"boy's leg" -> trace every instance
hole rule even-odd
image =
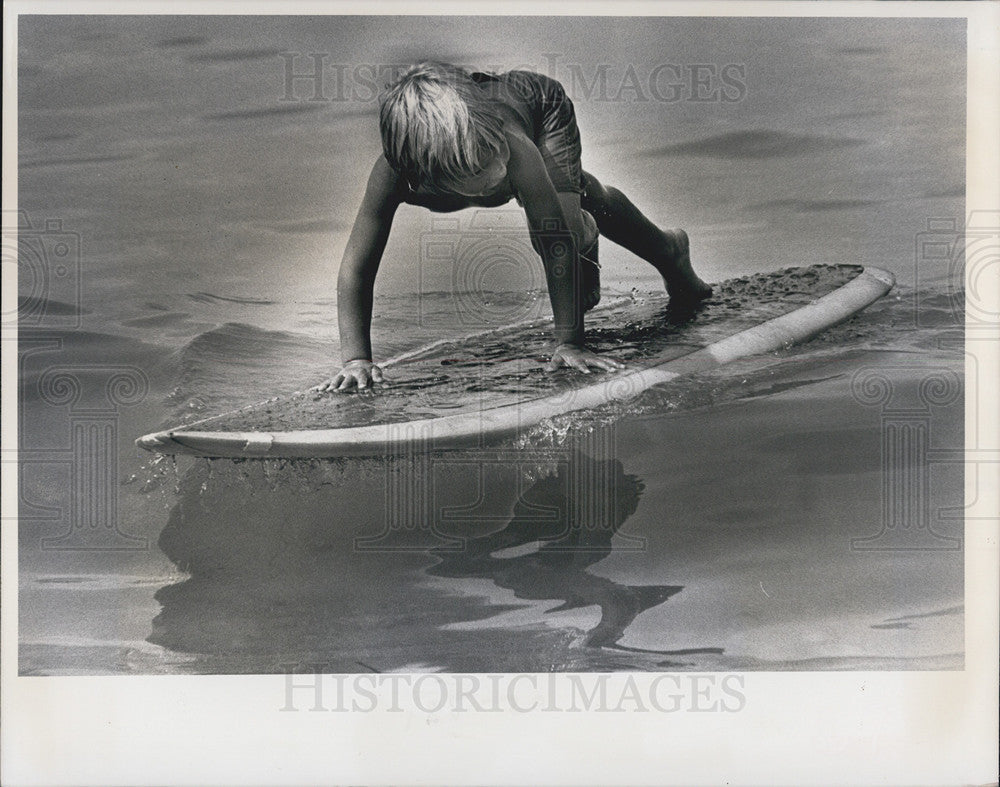
[[[696,275],[691,265],[687,233],[682,230],[663,231],[650,222],[621,191],[601,184],[594,176],[584,172],[585,193],[582,197],[581,207],[593,215],[600,233],[653,265],[663,277],[668,294],[674,303],[693,303],[712,295],[712,288]]]

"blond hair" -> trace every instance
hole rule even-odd
[[[379,121],[384,153],[391,166],[406,177],[413,186],[422,182],[433,187],[442,181],[454,181],[477,174],[490,159],[502,150],[505,142],[502,129],[503,121],[496,100],[480,87],[471,73],[459,67],[443,63],[423,62],[408,69],[381,97]]]

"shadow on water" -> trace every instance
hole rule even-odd
[[[655,669],[674,664],[664,657],[684,653],[720,653],[718,649],[646,651],[617,644],[639,614],[663,603],[683,589],[677,585],[627,585],[594,574],[590,569],[617,549],[643,553],[643,540],[620,531],[643,493],[643,483],[614,458],[594,458],[578,446],[550,451],[436,455],[397,461],[336,463],[196,462],[180,481],[180,497],[159,540],[162,551],[191,578],[157,591],[162,610],[154,621],[149,641],[194,656],[191,671],[220,673],[273,672],[308,663],[333,672],[386,671],[567,671]]]

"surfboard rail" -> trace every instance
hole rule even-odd
[[[628,400],[651,387],[688,374],[705,371],[740,358],[765,353],[800,343],[843,321],[884,296],[894,286],[894,275],[880,268],[866,267],[859,275],[836,290],[785,315],[779,316],[676,358],[643,368],[627,369],[586,386],[524,402],[428,419],[350,427],[269,432],[255,431],[201,431],[188,426],[146,435],[135,440],[139,447],[162,454],[189,454],[212,458],[318,458],[360,456],[396,455],[421,450],[440,450],[474,447],[511,437],[551,416],[593,408],[617,400]]]

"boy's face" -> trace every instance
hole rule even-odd
[[[496,191],[506,178],[507,172],[507,165],[510,155],[509,147],[504,143],[503,147],[499,153],[488,161],[477,173],[461,179],[445,181],[442,186],[450,192],[464,196],[471,197],[485,196]]]

